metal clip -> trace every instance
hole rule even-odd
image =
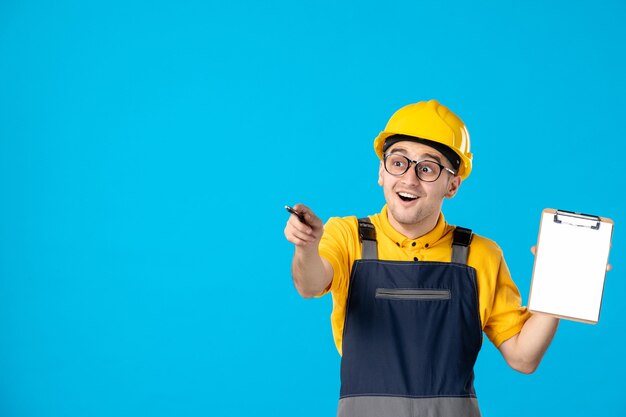
[[[600,226],[601,220],[599,216],[585,214],[581,213],[562,210],[557,210],[554,215],[554,222],[560,224],[565,224],[580,227],[588,227],[594,230],[599,230]],[[573,222],[569,222],[559,219],[559,216],[565,217],[569,217],[580,220],[591,221],[597,223],[594,225],[589,225],[581,224]]]

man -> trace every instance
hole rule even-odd
[[[383,189],[386,203],[381,212],[368,218],[331,218],[325,226],[311,209],[301,204],[295,206],[305,221],[292,214],[285,229],[285,237],[296,246],[291,269],[295,286],[302,297],[316,297],[331,291],[333,300],[332,325],[336,345],[341,355],[341,388],[338,416],[431,416],[452,417],[480,415],[473,385],[473,367],[485,333],[512,368],[529,374],[536,369],[556,332],[559,319],[539,314],[530,314],[521,304],[520,294],[512,280],[500,249],[494,242],[465,229],[447,224],[441,211],[444,198],[453,198],[472,170],[469,136],[463,121],[439,102],[433,100],[409,105],[397,111],[373,144],[380,161],[378,182]]]

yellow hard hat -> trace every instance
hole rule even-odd
[[[374,148],[379,158],[383,159],[383,149],[386,139],[395,135],[405,135],[444,145],[453,150],[460,158],[460,162],[458,175],[463,179],[468,177],[472,169],[472,154],[470,150],[470,140],[468,131],[463,121],[449,109],[435,100],[431,100],[408,105],[397,110],[389,120],[384,130],[377,137],[374,142]]]

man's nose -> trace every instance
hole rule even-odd
[[[410,184],[419,184],[421,183],[421,179],[417,176],[416,166],[412,164],[408,170],[403,174],[402,179],[405,183]]]

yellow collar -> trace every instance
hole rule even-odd
[[[398,246],[403,247],[427,248],[432,246],[446,234],[449,228],[444,218],[443,213],[440,213],[438,220],[434,228],[426,234],[415,239],[410,239],[399,232],[390,224],[388,217],[388,209],[386,204],[380,214],[380,224],[382,227],[382,233],[395,242]]]

